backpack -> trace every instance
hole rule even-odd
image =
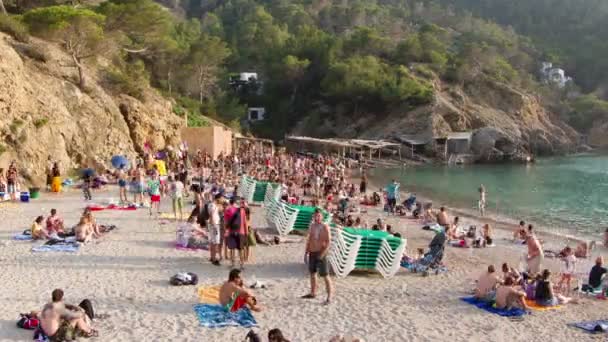
[[[17,323],[17,326],[20,328],[30,330],[35,330],[39,325],[39,321],[36,317],[29,314],[20,314],[20,318]]]
[[[240,229],[241,225],[241,210],[239,207],[238,209],[235,213],[231,218],[228,225],[230,230],[233,231],[237,231]]]
[[[198,220],[199,220],[199,224],[202,226],[205,226],[207,221],[210,219],[209,207],[209,203],[205,203],[201,209],[200,212]]]

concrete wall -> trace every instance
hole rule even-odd
[[[191,154],[196,152],[199,148],[202,151],[206,151],[212,155],[214,159],[221,153],[228,155],[232,153],[232,132],[221,126],[210,126],[206,127],[187,127],[182,129],[181,134],[182,140],[187,142]]]

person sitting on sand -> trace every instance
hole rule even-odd
[[[235,312],[244,307],[247,307],[252,310],[258,312],[263,309],[257,305],[257,301],[254,296],[253,292],[243,286],[244,282],[241,276],[241,271],[237,269],[232,269],[229,274],[229,279],[221,287],[219,293],[220,304],[226,308],[229,312]]]
[[[438,224],[446,229],[446,231],[449,229],[450,225],[447,213],[445,207],[441,207],[439,212],[436,217],[436,220]]]
[[[42,310],[39,316],[40,320],[40,328],[47,337],[50,342],[72,340],[78,337],[85,337],[87,338],[97,336],[97,331],[93,329],[87,324],[84,311],[75,309],[75,307],[64,304],[63,300],[64,292],[60,289],[55,289],[52,293],[52,302],[45,305]]]
[[[515,282],[513,278],[508,275],[504,280],[504,284],[500,286],[496,289],[496,301],[495,299],[496,308],[501,309],[505,309],[518,308],[526,310],[528,308],[525,301],[526,295],[525,291],[518,290],[515,286]]]
[[[519,222],[519,225],[513,234],[513,241],[516,242],[519,240],[525,240],[526,234],[525,222],[523,220]]]
[[[574,252],[574,256],[578,258],[585,258],[589,257],[591,253],[595,246],[595,241],[592,241],[588,243],[584,241],[581,241],[577,246]]]
[[[62,218],[57,214],[57,210],[55,209],[51,209],[50,214],[46,221],[46,229],[49,235],[56,234],[58,235],[66,233],[64,231],[64,222]]]
[[[555,294],[553,289],[553,285],[550,279],[551,273],[548,269],[544,269],[541,276],[536,285],[535,296],[536,303],[541,306],[554,306],[560,304],[566,304],[572,300],[572,299],[564,296],[560,294]]]
[[[605,274],[608,274],[608,269],[603,266],[604,260],[602,256],[601,256],[596,259],[595,264],[591,269],[588,280],[588,284],[583,285],[582,290],[588,292],[595,291],[601,288],[606,283],[606,279]]]
[[[92,240],[94,236],[95,232],[94,231],[93,224],[91,221],[90,216],[83,214],[80,219],[78,224],[74,227],[74,231],[77,242],[86,243]]]
[[[489,302],[494,301],[496,293],[495,292],[496,286],[500,283],[500,279],[498,277],[495,273],[495,268],[493,265],[489,265],[486,272],[481,275],[477,283],[477,286],[475,290],[475,297],[481,300]]]
[[[33,223],[31,227],[31,235],[33,240],[45,239],[49,239],[49,234],[44,230],[42,226],[42,222],[44,221],[44,217],[42,216],[38,216]]]
[[[492,246],[493,242],[492,235],[492,229],[490,225],[488,224],[484,224],[484,226],[482,228],[482,236],[483,240],[482,243],[484,247],[491,246]]]
[[[522,277],[520,273],[514,268],[508,265],[508,263],[503,263],[502,265],[503,279],[505,279],[508,277],[512,278],[513,282],[517,284],[521,283],[522,279]]]

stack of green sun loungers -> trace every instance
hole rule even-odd
[[[302,231],[303,230],[308,230],[310,225],[313,220],[313,215],[317,207],[311,206],[293,205],[289,205],[290,208],[298,210],[298,214],[296,219],[294,225],[293,229]],[[323,218],[323,222],[329,222],[330,216],[328,212],[322,209]]]
[[[342,277],[346,276],[354,269],[376,270],[385,277],[391,277],[399,270],[400,263],[406,244],[406,240],[401,238],[395,237],[387,232],[353,228],[347,228],[341,229],[336,227],[332,227],[332,244],[329,257],[329,261],[333,269],[337,276]]]

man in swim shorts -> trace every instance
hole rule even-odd
[[[257,301],[253,294],[253,292],[244,287],[244,283],[241,277],[241,271],[237,269],[232,269],[229,274],[229,279],[221,287],[219,293],[220,304],[226,308],[229,312],[235,312],[244,307],[247,307],[252,310],[258,312],[262,310],[262,307],[257,305]]]
[[[316,209],[313,218],[313,222],[310,227],[307,241],[305,254],[308,258],[308,265],[310,274],[311,292],[301,298],[308,299],[316,298],[317,284],[317,273],[323,278],[326,286],[327,298],[324,304],[327,305],[331,303],[332,293],[332,285],[329,276],[329,267],[327,257],[329,252],[331,237],[331,233],[328,225],[322,222],[323,218],[322,214],[319,209]]]

